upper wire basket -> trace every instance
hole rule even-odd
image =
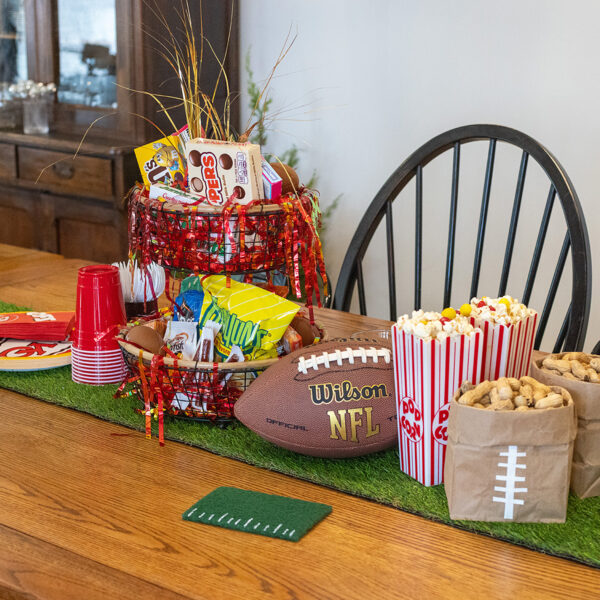
[[[241,274],[282,269],[293,264],[295,251],[301,261],[302,246],[311,241],[312,235],[307,235],[315,209],[316,193],[305,190],[296,198],[276,204],[229,205],[221,208],[205,204],[193,205],[175,204],[158,200],[150,200],[145,189],[135,188],[130,195],[129,208],[129,238],[130,252],[143,262],[156,262],[171,270],[185,270],[209,274]]]

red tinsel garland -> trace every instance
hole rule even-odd
[[[312,216],[319,201],[316,193],[304,188],[296,195],[288,195],[277,201],[278,209],[258,201],[243,206],[229,201],[221,213],[204,212],[197,205],[184,205],[174,208],[158,200],[149,200],[145,188],[136,188],[129,196],[129,241],[130,255],[143,265],[155,262],[175,271],[182,269],[196,273],[219,274],[238,274],[276,270],[285,270],[297,298],[302,298],[301,269],[304,274],[304,289],[311,318],[313,293],[317,293],[317,305],[321,306],[317,272],[320,272],[326,293],[327,285],[321,243]]]

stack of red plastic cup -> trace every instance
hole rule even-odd
[[[72,378],[74,382],[95,385],[119,383],[125,378],[126,369],[122,353],[115,336],[126,321],[125,311],[118,268],[110,265],[97,265],[80,268],[78,275],[76,315],[75,325],[72,337]]]

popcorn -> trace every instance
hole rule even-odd
[[[488,297],[476,298],[472,298],[470,304],[470,316],[476,319],[480,319],[492,322],[496,324],[508,325],[513,324],[536,314],[536,311],[527,307],[516,299],[508,295],[500,298],[493,299]]]
[[[427,340],[434,339],[440,340],[450,337],[461,335],[470,335],[479,330],[472,325],[467,317],[461,315],[457,315],[453,309],[445,309],[441,314],[437,312],[426,312],[422,310],[413,311],[411,316],[406,314],[399,317],[397,325],[401,329],[416,336]],[[451,318],[452,313],[455,315]]]

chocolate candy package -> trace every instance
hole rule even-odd
[[[190,193],[197,196],[212,205],[222,206],[231,201],[238,204],[246,204],[264,197],[260,146],[249,143],[237,143],[197,138],[186,143],[189,189]]]
[[[175,185],[180,187],[184,185],[185,167],[182,163],[182,158],[178,150],[179,145],[177,139],[173,136],[169,136],[137,148],[135,150],[136,157],[145,186],[160,183],[164,183],[168,185]]]

